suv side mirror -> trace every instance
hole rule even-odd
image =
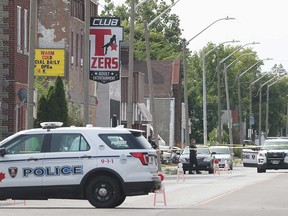
[[[6,149],[4,148],[0,148],[0,156],[3,157],[4,157],[4,156],[6,153]]]

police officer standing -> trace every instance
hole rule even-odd
[[[201,172],[199,170],[197,159],[197,152],[196,141],[195,139],[191,139],[191,142],[189,146],[190,152],[190,158],[189,156],[190,162],[190,167],[189,174],[193,174],[192,169],[193,171],[193,167],[195,164],[195,169],[197,174],[201,174]]]

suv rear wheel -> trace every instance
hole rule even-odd
[[[97,208],[113,208],[121,204],[125,199],[121,194],[119,183],[114,179],[112,177],[106,176],[100,176],[92,179],[88,184],[86,190],[86,194],[87,198],[91,205],[95,206]]]

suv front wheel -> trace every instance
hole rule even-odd
[[[107,176],[100,176],[92,179],[88,184],[86,190],[86,194],[87,198],[91,205],[95,206],[97,208],[113,208],[119,205],[119,202],[121,205],[122,200],[124,201],[122,197],[121,199],[120,193],[121,195],[120,187],[117,181],[111,177]]]

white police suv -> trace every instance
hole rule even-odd
[[[37,200],[53,198],[58,199],[87,199],[94,206],[98,208],[113,208],[122,204],[127,196],[144,195],[161,188],[161,181],[158,175],[157,155],[156,152],[142,135],[142,131],[123,128],[76,127],[61,127],[60,122],[47,122],[41,124],[42,128],[28,130],[19,132],[7,138],[0,143],[0,200],[11,199],[30,199]]]
[[[286,138],[269,138],[264,141],[264,142],[257,156],[257,172],[259,173],[264,172],[268,169],[288,169],[288,139]]]

